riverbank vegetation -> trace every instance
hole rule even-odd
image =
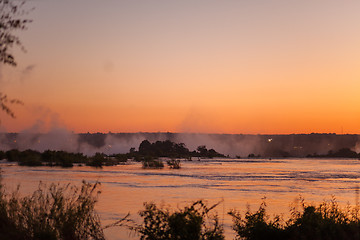
[[[355,152],[348,148],[343,148],[336,151],[331,150],[326,154],[316,154],[316,153],[308,155],[307,157],[312,158],[359,158],[360,160],[360,153]]]
[[[63,240],[84,239],[105,239],[103,230],[100,224],[100,219],[94,210],[95,205],[97,201],[98,189],[98,183],[94,184],[90,184],[85,182],[79,187],[68,185],[62,186],[54,184],[47,186],[40,183],[38,188],[32,195],[21,197],[18,190],[10,194],[6,193],[4,188],[0,181],[0,239],[5,240],[55,240],[59,239]]]
[[[168,166],[172,169],[180,169],[181,167],[181,165],[180,160],[172,159],[167,161]]]
[[[141,240],[175,240],[179,239],[184,240],[224,240],[224,233],[223,226],[219,222],[218,216],[211,211],[218,205],[216,204],[210,207],[209,207],[202,201],[197,201],[190,205],[183,208],[184,209],[173,210],[163,207],[159,207],[153,203],[144,203],[145,209],[139,212],[139,214],[143,219],[143,224],[133,226],[129,228],[139,234]]]
[[[290,212],[290,218],[285,220],[279,215],[272,217],[266,213],[266,202],[262,203],[256,212],[247,211],[243,216],[238,210],[233,210],[229,212],[233,219],[233,229],[237,235],[236,239],[255,240],[269,239],[286,240],[305,240],[309,239],[318,240],[335,240],[342,239],[353,240],[360,239],[360,217],[359,206],[341,208],[334,197],[329,201],[325,201],[318,205],[306,204],[302,198],[301,202],[300,211],[294,206]]]
[[[288,240],[305,240],[309,239],[318,240],[336,240],[340,239],[355,240],[360,239],[360,215],[359,206],[352,207],[348,206],[341,208],[334,197],[331,200],[322,202],[318,205],[308,204],[301,198],[299,206],[292,207],[289,214],[290,217],[286,220],[280,215],[276,215],[272,217],[267,213],[265,200],[260,206],[258,210],[253,212],[248,209],[243,216],[242,211],[232,210],[227,213],[233,217],[233,224],[232,228],[236,233],[235,239],[242,240],[261,240],[265,239]],[[192,239],[201,240],[208,239],[216,240],[225,239],[223,226],[219,221],[218,216],[214,210],[218,204],[209,207],[202,201],[196,201],[192,205],[176,210],[170,210],[164,207],[159,207],[152,203],[144,203],[145,210],[140,211],[140,215],[143,219],[143,223],[135,228],[129,227],[134,230],[140,235],[140,240],[161,239]]]
[[[192,157],[201,158],[214,158],[216,157],[221,158],[225,158],[226,156],[222,154],[217,152],[213,149],[207,149],[205,145],[198,146],[196,150],[191,151],[186,147],[184,143],[175,143],[168,140],[164,141],[158,141],[151,143],[147,140],[143,140],[139,146],[139,150],[137,151],[134,150],[130,152],[137,157],[144,157],[146,156],[156,158],[163,157],[174,158],[178,158],[191,159]]]
[[[143,160],[142,161],[142,166],[144,169],[151,168],[156,169],[160,169],[164,168],[164,165],[162,161],[157,159],[145,159]]]
[[[138,150],[132,148],[126,153],[120,153],[107,155],[99,152],[92,156],[88,156],[81,153],[74,153],[62,151],[47,150],[43,152],[28,149],[24,151],[20,151],[16,149],[5,151],[0,151],[0,160],[5,159],[11,162],[18,162],[19,165],[26,166],[49,166],[72,167],[75,165],[85,165],[95,167],[111,166],[125,163],[130,160],[142,162],[144,168],[163,168],[163,163],[160,164],[161,159],[167,158],[165,160],[170,168],[175,169],[181,168],[179,159],[189,160],[205,158],[228,158],[223,154],[219,153],[213,149],[209,149],[204,145],[198,146],[196,150],[191,151],[182,143],[175,143],[168,140],[164,141],[157,141],[152,143],[147,140],[145,140],[140,143]],[[310,154],[305,157],[309,158],[356,158],[360,159],[360,154],[348,148],[342,148],[335,151],[330,150],[327,154]],[[264,156],[249,154],[247,157],[248,159],[259,158],[264,158]],[[281,157],[291,157],[291,155],[283,153]],[[235,158],[241,159],[240,155]]]
[[[108,155],[99,152],[92,156],[87,156],[81,153],[71,153],[63,151],[59,151],[47,150],[43,152],[32,150],[21,151],[14,149],[5,152],[0,150],[0,160],[5,159],[11,162],[18,162],[19,165],[26,166],[49,166],[72,167],[75,165],[85,165],[95,167],[112,166],[127,162],[129,159],[143,163],[143,168],[160,168],[165,167],[159,158],[168,158],[175,159],[168,164],[170,168],[180,168],[180,162],[175,158],[179,158],[191,160],[192,157],[201,158],[211,158],[215,157],[224,158],[225,156],[217,152],[213,149],[207,149],[206,146],[199,146],[197,150],[191,151],[182,143],[175,143],[168,140],[164,141],[158,141],[151,143],[145,139],[139,146],[138,151],[133,148],[132,147],[128,153],[120,153]]]

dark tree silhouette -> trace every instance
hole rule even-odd
[[[0,64],[15,66],[17,64],[13,55],[11,51],[15,46],[17,46],[24,50],[24,49],[19,38],[15,33],[16,31],[21,30],[26,30],[27,24],[32,21],[23,17],[27,12],[23,8],[25,1],[20,1],[0,0]],[[0,109],[5,112],[12,117],[15,117],[14,113],[8,105],[15,104],[23,104],[20,100],[16,99],[12,99],[8,97],[4,92],[0,92]]]
[[[143,155],[152,155],[152,144],[147,140],[143,140],[139,146],[139,153]]]
[[[137,151],[132,152],[132,156],[145,157],[150,157],[154,158],[163,157],[178,158],[201,157],[209,158],[220,157],[225,157],[224,155],[217,152],[213,149],[208,150],[205,145],[200,146],[197,148],[197,152],[195,151],[190,152],[186,147],[184,143],[175,143],[168,140],[162,141],[158,141],[151,143],[147,140],[141,142],[138,153]]]
[[[200,145],[202,146],[199,146],[198,145],[197,150],[200,154],[201,155],[207,155],[208,151],[205,145]]]

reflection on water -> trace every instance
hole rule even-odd
[[[340,160],[328,159],[289,159],[257,160],[217,159],[187,162],[182,162],[182,168],[177,170],[169,168],[148,170],[142,169],[140,163],[135,163],[98,169],[87,167],[76,167],[69,169],[42,167],[22,167],[14,165],[2,164],[4,182],[8,188],[12,189],[21,184],[21,193],[29,193],[36,189],[39,181],[81,184],[82,180],[93,182],[97,181],[101,182],[101,193],[97,209],[101,216],[103,223],[107,224],[122,217],[130,212],[133,219],[140,220],[136,213],[143,208],[143,202],[149,201],[168,204],[173,207],[182,206],[190,202],[200,199],[204,199],[213,204],[224,199],[223,203],[217,208],[218,214],[226,226],[227,239],[232,239],[232,233],[230,229],[231,221],[230,217],[226,214],[229,209],[236,208],[245,211],[248,202],[254,210],[259,206],[262,197],[267,197],[268,208],[271,213],[288,213],[289,204],[301,195],[308,202],[318,203],[335,195],[340,204],[355,204],[355,189],[359,186],[360,168],[360,161],[345,159]],[[128,232],[123,229],[116,229],[106,230],[107,238],[112,239],[129,239]]]

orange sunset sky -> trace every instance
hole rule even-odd
[[[26,30],[18,33],[26,50],[14,49],[18,67],[1,66],[0,89],[11,97],[21,99],[26,105],[13,107],[17,117],[13,119],[0,112],[0,131],[16,132],[30,129],[43,132],[55,127],[64,127],[75,132],[129,132],[148,131],[273,134],[324,132],[341,133],[360,133],[360,1],[345,1],[321,0],[317,1],[261,0],[102,0],[28,0],[25,7],[33,10],[26,16],[33,20]]]

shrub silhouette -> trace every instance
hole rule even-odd
[[[210,214],[210,211],[218,205],[216,204],[209,208],[201,200],[196,202],[191,205],[176,211],[170,211],[169,209],[157,207],[155,203],[144,203],[145,209],[139,213],[143,220],[143,224],[132,228],[134,230],[140,234],[140,239],[143,240],[224,240],[223,230],[223,226],[219,223],[217,214]]]
[[[181,167],[181,165],[180,160],[172,159],[167,161],[168,166],[172,169],[180,169]]]
[[[296,239],[301,240],[311,239],[314,240],[333,240],[342,239],[351,240],[360,239],[360,225],[359,210],[358,206],[354,207],[349,206],[343,209],[340,208],[334,197],[329,201],[325,201],[318,206],[309,205],[305,204],[302,198],[302,212],[296,211],[294,207],[291,211],[291,217],[285,222],[279,215],[272,218],[266,213],[266,202],[262,203],[257,211],[253,213],[249,209],[243,218],[237,210],[232,210],[228,213],[233,217],[233,228],[237,234],[236,239],[254,240],[267,239],[290,240]]]
[[[144,169],[151,168],[159,169],[164,168],[164,165],[162,161],[160,160],[148,158],[149,159],[144,159],[142,162],[142,166]]]
[[[94,208],[97,198],[98,193],[97,188],[98,184],[91,184],[84,182],[81,187],[77,187],[69,185],[63,186],[52,184],[48,187],[40,182],[39,187],[31,196],[20,197],[17,190],[10,195],[6,194],[1,184],[0,187],[0,239],[7,240],[16,240],[45,239],[49,240],[54,239],[70,240],[77,239],[104,239],[103,231],[100,224],[99,216],[95,213]]]

